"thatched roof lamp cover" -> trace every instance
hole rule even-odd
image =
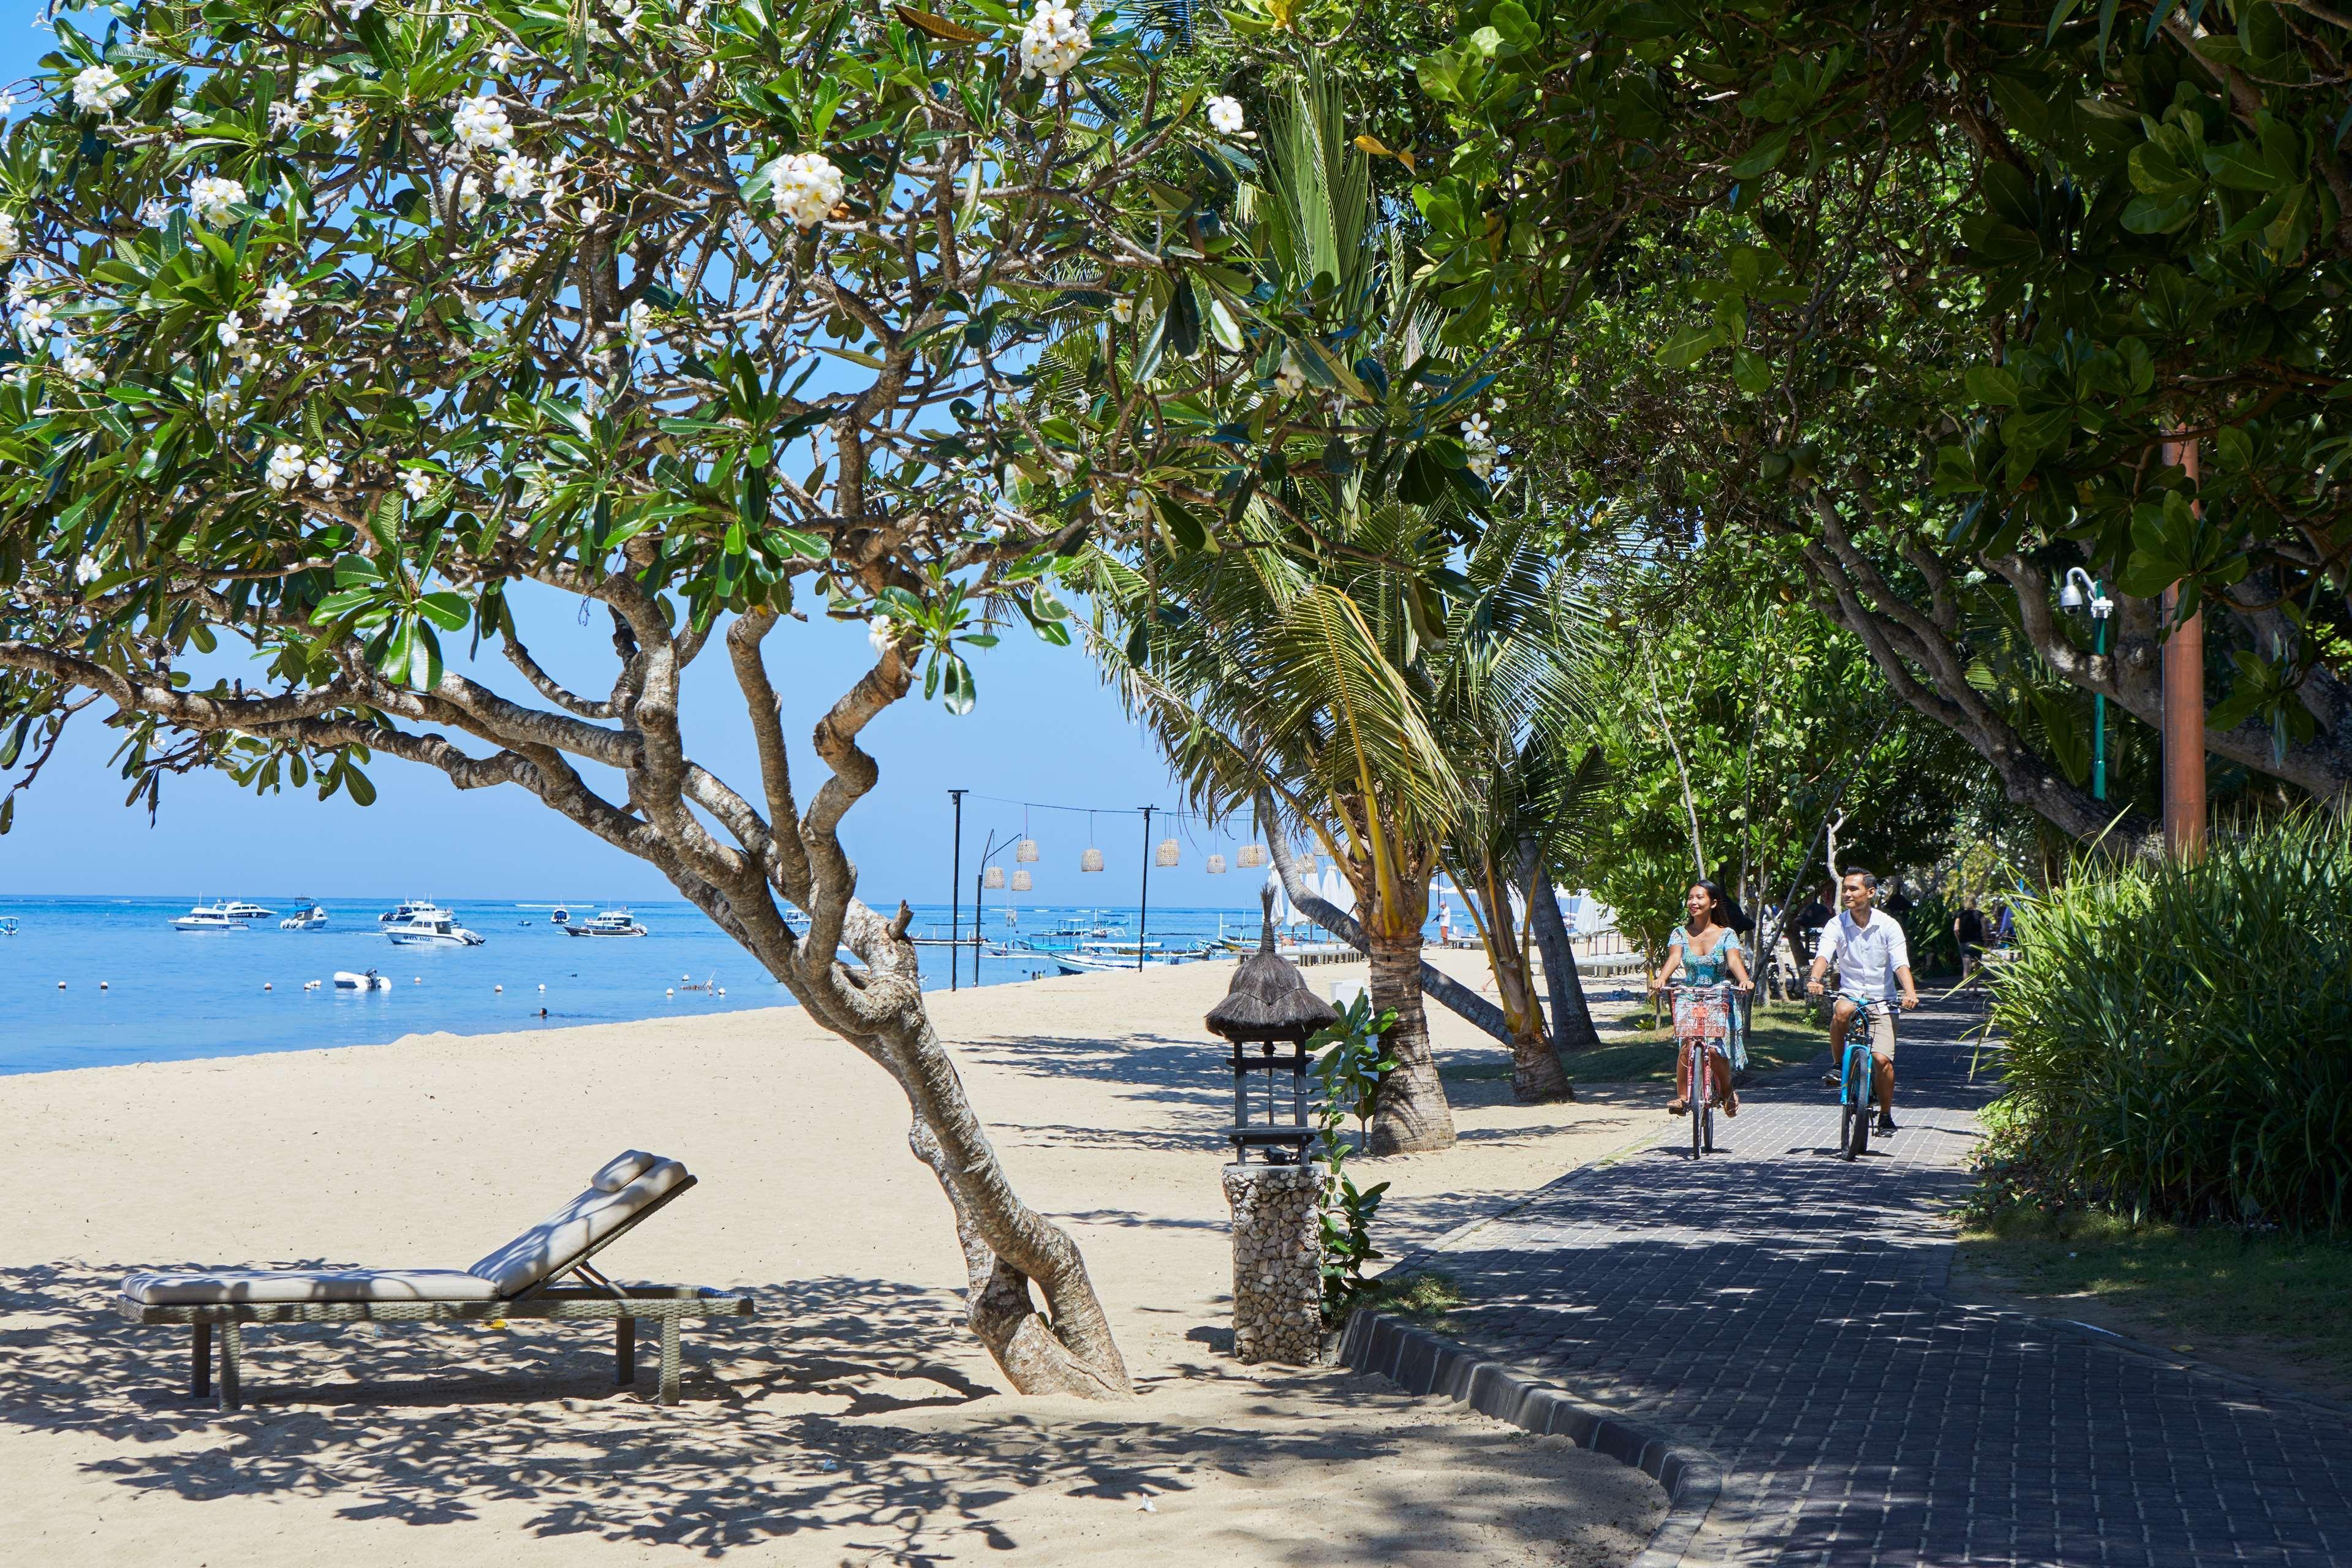
[[[1271,884],[1262,894],[1265,915],[1260,949],[1241,963],[1226,995],[1206,1016],[1205,1027],[1213,1033],[1233,1042],[1304,1041],[1310,1034],[1339,1020],[1338,1012],[1309,988],[1297,966],[1281,958],[1275,951]]]

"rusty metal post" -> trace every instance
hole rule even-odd
[[[2204,664],[2201,612],[2172,625],[2179,593],[2177,586],[2166,590],[2161,600],[2169,631],[2162,651],[2163,719],[2163,822],[2168,851],[2184,858],[2196,858],[2203,852],[2206,832],[2206,787]],[[2200,444],[2194,441],[2165,443],[2162,461],[2181,466],[2192,483],[2200,475]]]

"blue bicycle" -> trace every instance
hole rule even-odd
[[[1867,1152],[1871,1124],[1871,1091],[1874,1074],[1870,1041],[1874,1017],[1893,1018],[1890,1004],[1881,1000],[1848,996],[1840,998],[1852,1001],[1857,1010],[1848,1024],[1839,1088],[1841,1109],[1840,1157],[1851,1161]]]

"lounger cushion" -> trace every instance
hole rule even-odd
[[[641,1151],[631,1150],[617,1155],[592,1176],[590,1186],[599,1191],[615,1194],[659,1162],[658,1157]]]
[[[145,1305],[203,1305],[247,1302],[341,1301],[457,1301],[492,1300],[499,1294],[493,1282],[471,1273],[445,1270],[227,1270],[203,1271],[140,1270],[126,1277],[121,1292],[127,1300]]]
[[[614,1193],[589,1186],[547,1221],[527,1231],[472,1266],[468,1272],[492,1284],[499,1297],[513,1296],[561,1270],[688,1178],[684,1166],[674,1160],[661,1160]]]

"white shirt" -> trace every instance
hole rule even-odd
[[[1873,911],[1867,925],[1857,924],[1851,913],[1842,913],[1823,932],[1818,953],[1838,970],[1840,989],[1870,1000],[1889,1000],[1896,969],[1909,968],[1907,942],[1899,922],[1883,911]]]

